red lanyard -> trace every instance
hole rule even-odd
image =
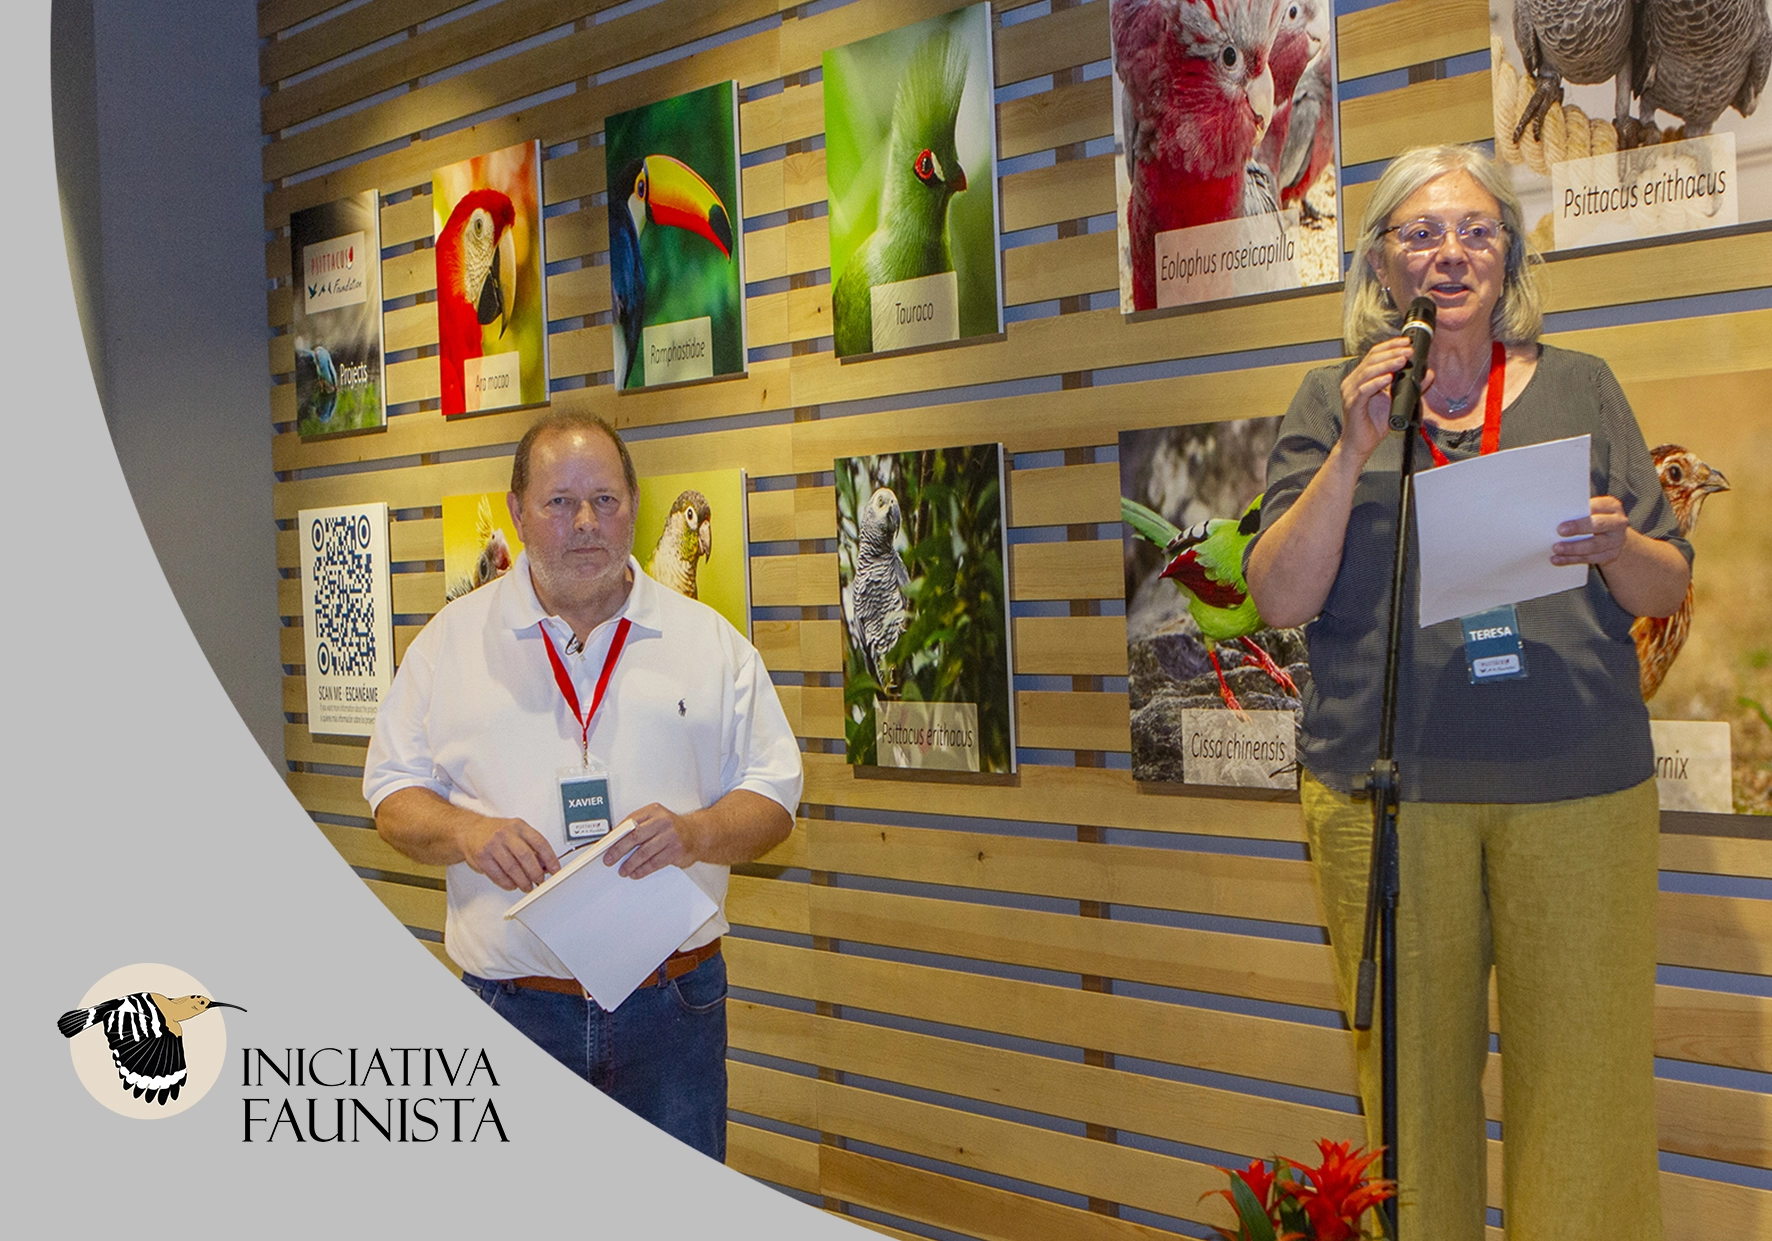
[[[1505,376],[1505,346],[1501,341],[1493,342],[1480,455],[1487,455],[1498,450]],[[1420,429],[1421,437],[1427,445],[1436,466],[1448,465],[1450,460],[1429,435],[1425,426]]]
[[[596,685],[589,712],[581,717],[579,699],[571,679],[554,645],[545,623],[540,626],[556,682],[576,721],[581,722],[581,748],[586,766],[588,766],[588,732],[604,697],[613,669],[623,650],[631,627],[631,620],[624,616],[617,626]]]

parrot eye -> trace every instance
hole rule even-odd
[[[1673,465],[1668,468],[1668,476],[1670,481],[1677,484],[1682,481],[1683,473],[1678,465]]]
[[[1299,7],[1295,4],[1289,7],[1287,15],[1288,20],[1295,20],[1299,15]]]
[[[1235,67],[1238,60],[1238,54],[1237,49],[1233,46],[1227,45],[1221,54],[1221,58],[1226,67]]]
[[[692,506],[685,509],[685,517],[689,526],[693,527],[699,524],[697,520],[696,512]]]
[[[913,165],[916,176],[926,185],[936,185],[942,180],[936,160],[931,149],[925,148],[918,154]]]

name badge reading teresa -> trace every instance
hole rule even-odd
[[[1519,631],[1515,605],[1507,605],[1461,618],[1464,637],[1464,648],[1470,682],[1477,684],[1523,679],[1526,675],[1523,646]]]
[[[558,780],[566,840],[573,842],[587,842],[599,839],[610,832],[609,780],[606,772],[574,766],[559,773]]]

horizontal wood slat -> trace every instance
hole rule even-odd
[[[1489,13],[1482,0],[1394,0],[1388,3],[1341,16],[1337,19],[1336,44],[1339,77],[1345,81],[1486,49],[1489,42]]]

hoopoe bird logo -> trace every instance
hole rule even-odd
[[[188,1077],[182,1024],[216,1006],[246,1011],[243,1007],[196,994],[172,998],[153,992],[138,992],[63,1013],[57,1023],[62,1035],[70,1039],[95,1026],[103,1028],[113,1062],[124,1090],[143,1100],[164,1106],[171,1100],[176,1100]]]

